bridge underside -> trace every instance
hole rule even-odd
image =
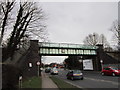
[[[97,56],[95,55],[88,55],[76,54],[40,54],[40,56]]]

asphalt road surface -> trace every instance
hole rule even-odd
[[[59,72],[59,74],[58,75],[54,75],[54,76],[67,82],[76,86],[80,88],[86,88],[86,90],[89,88],[90,89],[91,88],[95,88],[93,89],[97,88],[101,88],[102,90],[102,88],[106,90],[106,89],[119,90],[118,88],[120,87],[119,83],[118,82],[120,81],[120,77],[116,76],[115,77],[111,76],[103,76],[99,73],[101,72],[89,71],[83,71],[84,77],[84,79],[82,80],[77,80],[71,81],[73,80],[68,80],[66,77],[66,75],[68,71],[69,70],[64,70],[60,69]]]

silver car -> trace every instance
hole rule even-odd
[[[51,68],[51,75],[58,75],[58,69],[57,68],[53,68],[52,70]]]

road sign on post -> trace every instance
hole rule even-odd
[[[32,63],[30,61],[29,65],[30,69],[32,67]]]
[[[38,67],[40,64],[39,60],[37,63]]]
[[[19,76],[19,88],[22,88],[22,76]]]
[[[38,60],[37,64],[38,68],[38,76],[39,78],[39,73],[40,63]]]

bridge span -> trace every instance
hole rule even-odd
[[[67,56],[73,55],[77,55],[78,56],[83,55],[81,56],[86,55],[97,55],[97,52],[96,51],[98,47],[97,46],[93,46],[87,45],[77,44],[63,43],[56,43],[42,42],[37,43],[39,44],[39,51],[40,55],[45,55],[43,56],[49,55],[60,56],[64,56],[69,55]]]

